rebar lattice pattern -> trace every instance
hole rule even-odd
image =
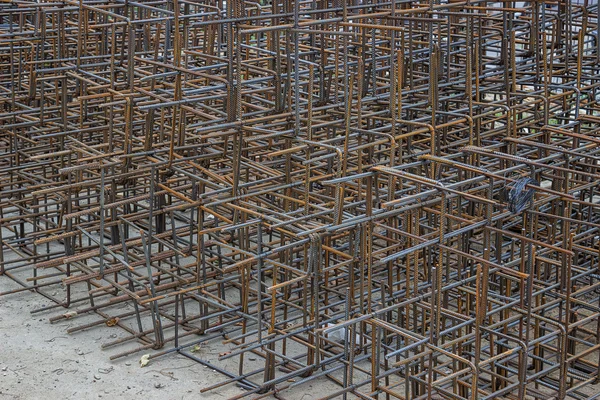
[[[51,313],[50,321],[82,321],[70,333],[106,324],[120,327],[126,335],[103,345],[113,358],[150,353],[152,358],[177,352],[222,373],[225,378],[205,391],[235,384],[245,389],[238,397],[285,396],[288,387],[329,378],[340,387],[322,398],[403,399],[587,399],[597,395],[600,366],[600,139],[598,5],[567,2],[409,1],[348,0],[344,1],[138,0],[18,1],[0,3],[0,278],[20,285],[1,294],[12,295],[34,290],[53,303],[35,312]],[[193,350],[201,345],[224,349],[217,362],[209,362]],[[67,289],[64,299],[51,294],[62,285]]]

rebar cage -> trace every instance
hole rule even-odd
[[[108,325],[123,330],[116,340],[103,344],[112,359],[149,353],[151,358],[180,353],[223,374],[224,380],[202,390],[209,393],[229,384],[243,389],[236,398],[286,397],[287,389],[312,381],[331,380],[339,389],[321,393],[322,398],[403,399],[592,399],[598,392],[600,353],[600,223],[599,8],[590,2],[395,1],[144,0],[16,1],[0,3],[0,279],[8,296],[35,290],[51,304],[34,311],[49,316],[51,322],[82,321],[68,333]],[[217,360],[207,360],[199,350],[206,346],[223,350]]]

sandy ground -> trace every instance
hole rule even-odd
[[[30,311],[51,303],[39,294],[25,292],[0,297],[0,400],[11,399],[133,399],[147,400],[160,399],[227,399],[245,392],[232,384],[207,393],[200,393],[201,388],[226,380],[224,376],[177,353],[173,353],[151,360],[149,364],[142,368],[139,363],[141,352],[112,362],[108,357],[128,349],[121,347],[112,350],[102,350],[101,345],[119,338],[123,333],[120,329],[103,325],[69,335],[66,330],[82,323],[79,319],[51,324],[48,319],[67,310],[55,309],[49,312],[32,314]],[[316,398],[340,388],[325,379],[319,379],[281,393],[282,399],[289,400],[307,400]],[[206,348],[199,357],[211,361],[216,360],[223,348],[216,349]],[[0,293],[20,287],[9,279],[0,276]],[[132,343],[129,348],[135,348],[139,344]]]
[[[224,399],[243,392],[231,385],[209,394],[200,394],[200,388],[225,379],[221,375],[178,354],[173,354],[154,359],[143,369],[139,364],[139,356],[133,356],[115,361],[108,360],[111,354],[100,349],[101,344],[110,340],[116,331],[108,327],[96,328],[70,335],[65,332],[69,323],[49,324],[48,314],[30,314],[30,310],[47,303],[43,297],[28,292],[0,297],[0,399],[94,399],[103,398],[144,399]],[[8,279],[0,278],[0,292],[14,287]]]
[[[225,380],[224,376],[175,352],[151,360],[149,364],[142,368],[139,363],[141,355],[152,351],[141,352],[113,361],[109,359],[112,355],[140,346],[135,343],[114,349],[102,350],[101,345],[122,337],[123,331],[116,327],[109,327],[103,324],[71,334],[66,332],[69,328],[79,326],[86,322],[84,314],[74,319],[51,324],[48,319],[67,310],[55,309],[49,312],[31,314],[32,310],[51,304],[48,300],[38,294],[25,291],[0,297],[0,400],[17,399],[132,399],[141,400],[166,399],[227,399],[245,392],[232,384],[201,394],[201,389]],[[327,379],[319,378],[294,388],[282,391],[278,399],[286,400],[311,400],[334,392],[340,388]],[[228,350],[223,344],[220,348],[203,348],[199,357],[213,363],[219,358],[219,353]],[[19,288],[17,284],[5,277],[0,277],[0,293]],[[584,389],[588,395],[600,393],[600,384]],[[235,371],[235,361],[225,366],[227,370]],[[347,399],[356,399],[352,394]],[[246,363],[252,363],[250,356]],[[244,398],[252,399],[252,395]]]

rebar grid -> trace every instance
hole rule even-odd
[[[287,388],[327,379],[340,386],[321,398],[404,399],[590,399],[597,395],[600,376],[600,178],[598,5],[567,2],[409,1],[186,1],[105,0],[29,2],[0,3],[0,219],[0,275],[19,284],[1,295],[35,291],[52,302],[34,312],[52,312],[51,322],[82,320],[70,333],[105,325],[120,327],[125,334],[102,348],[118,348],[111,359],[149,352],[153,358],[176,352],[222,373],[225,379],[203,390],[209,392],[234,383],[245,390],[235,398],[285,397]],[[217,362],[207,361],[198,350],[205,346],[224,349]],[[65,299],[53,294],[64,286]]]

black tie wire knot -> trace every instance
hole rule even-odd
[[[523,177],[515,181],[509,186],[507,185],[506,189],[510,189],[507,196],[508,208],[511,213],[515,214],[519,213],[529,206],[531,205],[535,190],[527,185],[539,186],[539,182],[532,178],[528,177]]]

